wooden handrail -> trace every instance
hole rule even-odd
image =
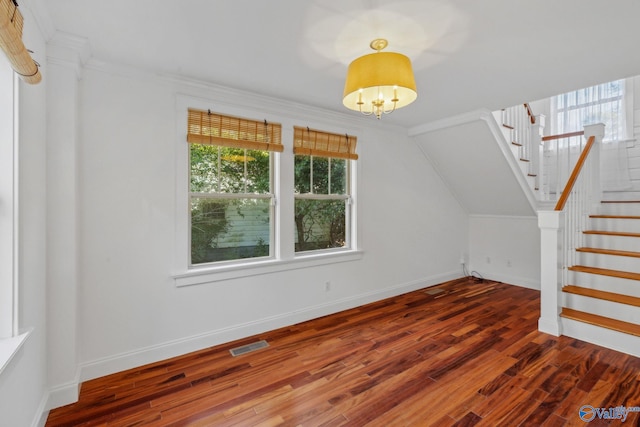
[[[578,160],[556,205],[555,208],[556,211],[562,211],[575,184],[583,166],[588,156],[591,149],[595,142],[595,136],[591,136],[588,141]]]
[[[524,106],[527,112],[531,124],[535,124],[536,120],[531,108],[529,104],[528,103],[524,103]]]
[[[542,137],[542,141],[547,141],[559,139],[572,137],[576,136],[580,136],[584,135],[584,129],[583,131],[579,131],[567,133],[563,134],[546,136]]]

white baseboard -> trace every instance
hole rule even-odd
[[[75,402],[78,400],[80,388],[80,372],[79,368],[76,372],[75,379],[67,383],[58,385],[50,388],[45,410],[49,410]]]
[[[522,287],[535,290],[540,290],[540,280],[536,279],[526,278],[513,276],[500,274],[487,273],[487,276],[483,279],[497,281],[508,284]]]
[[[555,336],[561,336],[563,333],[562,329],[562,325],[558,317],[554,319],[545,319],[541,317],[538,322],[538,331],[549,334]]]
[[[46,423],[48,417],[49,411],[47,407],[49,401],[50,395],[49,393],[44,393],[39,405],[35,413],[36,414],[32,423],[31,422],[31,427],[44,427]]]
[[[462,277],[461,273],[457,271],[440,274],[378,290],[298,310],[288,313],[265,318],[212,331],[205,333],[163,343],[82,363],[79,368],[80,373],[77,382],[65,384],[51,389],[47,406],[50,409],[77,401],[79,386],[81,382],[174,357],[213,346],[309,320],[342,311],[387,298],[435,285]]]

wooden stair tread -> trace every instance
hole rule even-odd
[[[640,216],[624,215],[591,215],[588,217],[592,218],[611,219],[640,219]]]
[[[579,321],[601,327],[633,335],[640,337],[640,325],[606,317],[567,308],[563,308],[560,314],[561,317]]]
[[[635,280],[640,280],[640,273],[638,273],[623,271],[607,269],[591,267],[579,265],[575,265],[567,268],[572,271],[588,273],[620,278]]]
[[[605,235],[613,236],[634,237],[640,237],[640,233],[618,232],[611,231],[595,230],[587,230],[583,231],[584,234]]]
[[[623,256],[640,258],[640,252],[618,250],[597,248],[586,247],[582,247],[575,250],[579,252],[601,254],[619,256]]]
[[[562,288],[563,292],[609,301],[633,306],[640,307],[640,298],[632,296],[610,292],[593,289],[572,285],[567,285]]]
[[[521,158],[518,160],[525,162],[530,162],[530,161],[529,159]]]
[[[510,143],[515,146],[521,147],[522,145],[523,144],[513,141]]]

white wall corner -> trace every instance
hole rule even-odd
[[[36,411],[33,419],[31,423],[31,427],[45,427],[48,417],[49,413],[49,409],[47,409],[47,405],[49,397],[49,392],[44,393]]]
[[[46,411],[73,403],[77,402],[79,398],[80,388],[81,384],[80,379],[80,370],[78,367],[75,377],[72,381],[62,384],[50,388],[45,408]]]

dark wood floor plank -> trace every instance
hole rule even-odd
[[[46,425],[51,427],[68,426],[250,426],[363,426],[450,426],[579,425],[578,409],[583,403],[595,406],[640,406],[640,359],[566,337],[554,337],[538,332],[539,292],[488,280],[480,283],[464,278],[349,310],[100,378],[83,383],[78,403],[51,411]],[[230,356],[229,349],[264,339],[270,347],[237,357]],[[639,414],[632,414],[630,426],[637,422]]]

